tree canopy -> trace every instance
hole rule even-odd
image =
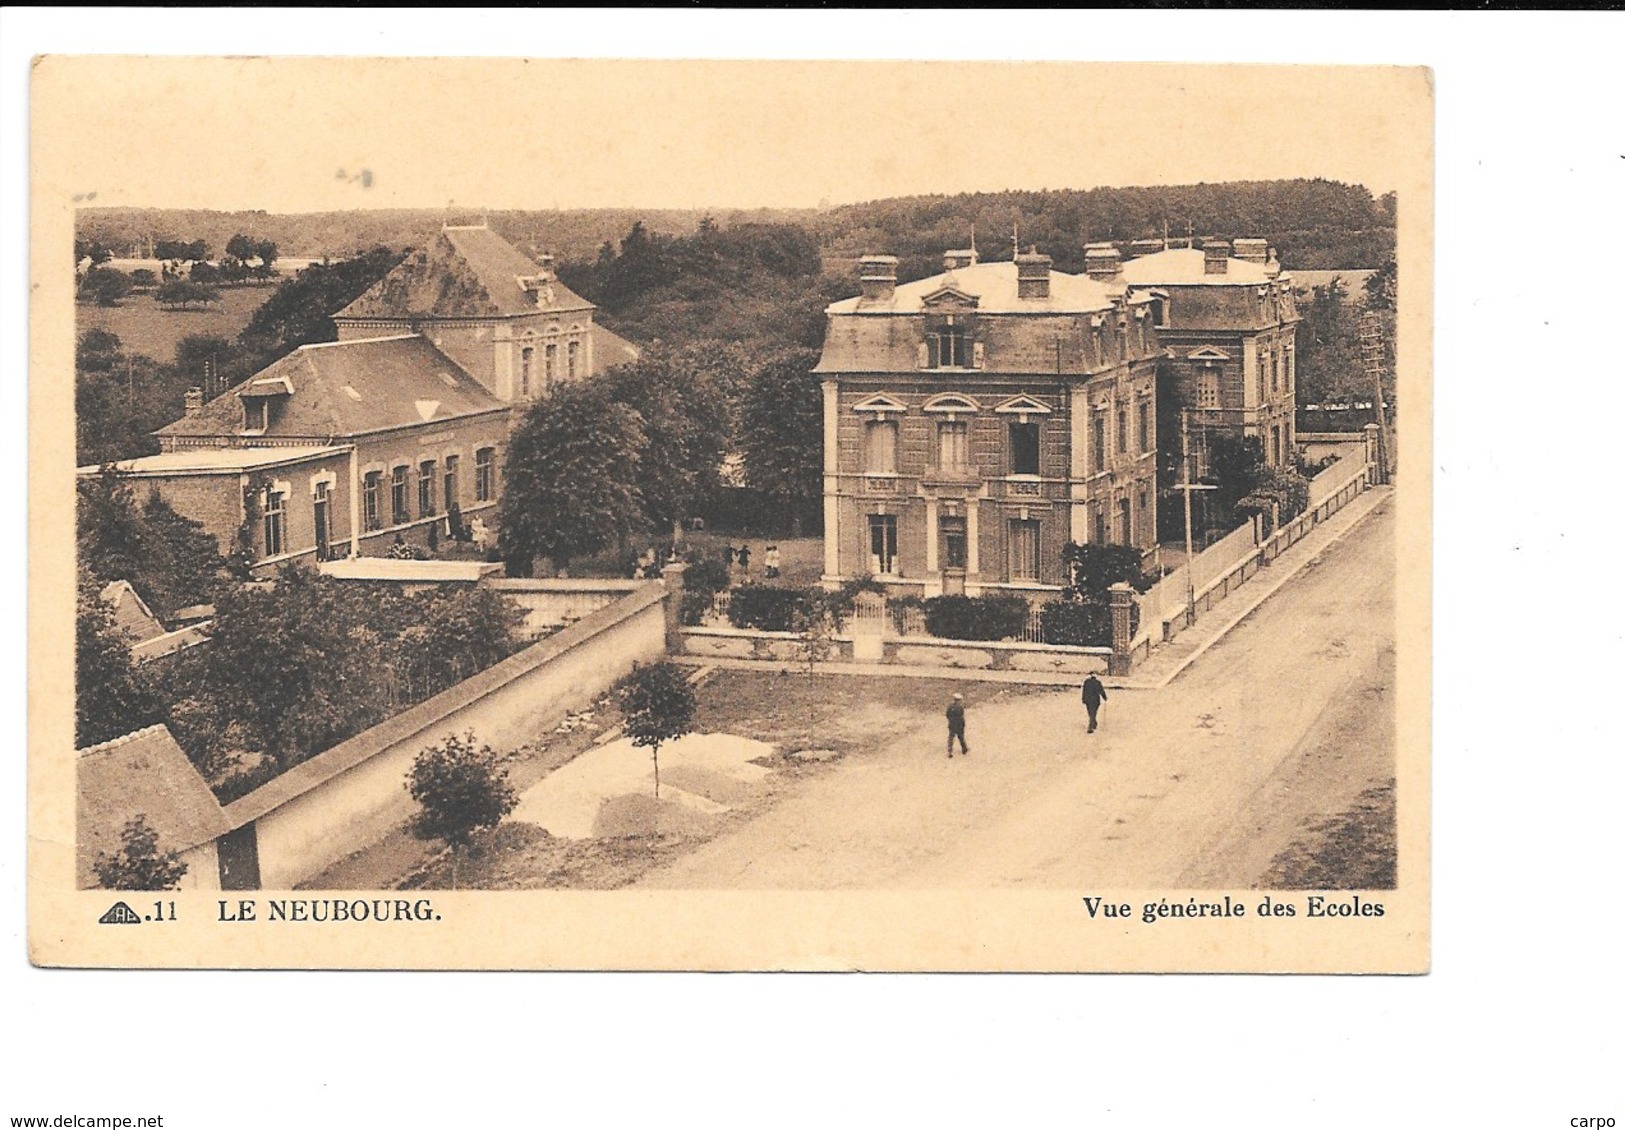
[[[614,368],[602,378],[609,398],[636,412],[643,427],[643,441],[635,457],[635,484],[643,516],[652,527],[671,531],[675,541],[685,520],[701,512],[718,488],[721,462],[731,442],[729,405],[734,402],[738,373],[723,358],[723,366],[708,365],[706,357],[691,350],[680,354],[653,350],[634,363]]]
[[[788,348],[769,357],[753,371],[745,390],[740,418],[739,445],[744,457],[747,482],[786,509],[797,524],[806,519],[823,498],[823,427],[821,378],[812,371],[819,359],[816,350]]]
[[[583,382],[563,385],[532,407],[511,437],[505,461],[499,523],[501,551],[512,575],[528,575],[533,557],[550,557],[557,568],[566,569],[571,558],[593,554],[623,541],[637,529],[642,504],[637,488],[638,463],[647,435],[636,411],[613,400],[605,382]]]
[[[634,670],[623,682],[620,699],[627,733],[635,747],[651,749],[654,766],[654,792],[659,796],[659,773],[658,754],[660,745],[691,732],[697,701],[686,669],[666,661]]]
[[[412,827],[419,837],[442,840],[454,849],[466,846],[480,829],[496,827],[516,806],[518,798],[495,752],[488,746],[476,747],[472,731],[462,736],[450,735],[416,756],[406,782],[407,791],[421,807]]]

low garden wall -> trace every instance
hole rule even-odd
[[[886,636],[879,637],[880,651],[879,662],[885,665],[947,667],[951,668],[1076,673],[1106,672],[1111,648],[1052,645],[1014,641],[963,641],[924,636]],[[796,633],[713,627],[684,627],[681,632],[683,654],[697,657],[747,659],[793,663],[802,660],[801,639]],[[832,640],[829,661],[853,661],[853,636],[839,635]]]
[[[526,618],[519,630],[528,637],[538,637],[555,628],[572,623],[637,591],[659,583],[650,581],[624,580],[491,578],[482,582],[507,597],[524,610]]]
[[[1187,611],[1193,606],[1196,619],[1201,617],[1307,533],[1345,506],[1369,486],[1369,466],[1363,462],[1351,471],[1334,466],[1312,482],[1319,484],[1306,511],[1261,540],[1256,537],[1256,522],[1242,527],[1193,560],[1195,580],[1193,605],[1183,568],[1168,575],[1141,597],[1141,626],[1131,648],[1136,663],[1158,642],[1168,642],[1193,623]]]
[[[472,731],[477,742],[504,751],[534,739],[555,717],[593,701],[637,663],[657,661],[666,650],[665,586],[643,583],[614,603],[587,614],[582,620],[406,711],[302,763],[224,808],[234,830],[253,826],[262,889],[288,889],[348,855],[375,842],[412,815],[415,807],[403,784],[415,755],[449,735]]]

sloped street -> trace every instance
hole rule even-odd
[[[1041,889],[1245,886],[1258,880],[1273,858],[1318,818],[1339,812],[1368,787],[1391,779],[1394,765],[1394,513],[1390,497],[1161,690],[1115,690],[1102,712],[1101,730],[1088,736],[1075,688],[991,702],[969,715],[970,757],[946,759],[939,727],[920,728],[803,782],[759,815],[644,877],[640,885],[682,889],[981,888],[1014,886]]]

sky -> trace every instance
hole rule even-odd
[[[1415,155],[1396,151],[1390,126],[1395,91],[1426,87],[1421,72],[1358,68],[1092,65],[1073,63],[871,61],[867,62],[146,57],[86,58],[47,58],[34,69],[35,144],[60,139],[48,189],[87,204],[288,212],[364,207],[683,208],[815,207],[901,195],[1320,176],[1367,185],[1376,195],[1397,187],[1396,164]]]

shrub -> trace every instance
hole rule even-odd
[[[761,585],[744,585],[732,591],[728,617],[735,628],[752,628],[767,631],[794,631],[795,614],[809,607],[820,594],[810,589]]]
[[[707,597],[728,587],[730,580],[728,567],[720,556],[712,554],[698,554],[689,562],[683,578],[685,592],[703,592]]]
[[[714,592],[700,591],[685,588],[679,601],[679,617],[681,625],[693,627],[702,624],[712,605]]]
[[[1111,647],[1111,616],[1109,604],[1068,600],[1046,602],[1040,609],[1041,637],[1045,644],[1096,647]],[[1139,623],[1139,605],[1131,604],[1130,621],[1130,634],[1137,632]]]
[[[414,822],[414,832],[424,839],[441,839],[454,849],[468,843],[479,829],[495,827],[517,805],[517,796],[491,747],[477,747],[471,731],[461,738],[452,735],[417,755],[406,782],[407,790],[422,807]]]
[[[1011,594],[995,594],[978,597],[970,597],[957,595],[932,598],[924,602],[927,631],[934,636],[947,639],[994,641],[1020,636],[1025,629],[1029,615],[1029,604],[1024,598]]]
[[[158,835],[148,824],[144,815],[138,815],[125,825],[121,833],[120,850],[114,854],[98,853],[93,868],[102,887],[106,889],[141,891],[174,890],[188,871],[188,865],[179,861],[177,852],[160,850]]]

